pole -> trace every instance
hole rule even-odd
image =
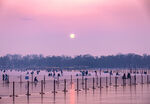
[[[134,83],[136,86],[136,75],[134,75]]]
[[[87,78],[85,78],[85,92],[87,89]]]
[[[27,94],[25,95],[30,96],[31,94],[29,92],[29,81],[27,81]]]
[[[15,95],[15,82],[13,80],[13,98]]]
[[[93,89],[95,89],[95,78],[93,76]]]
[[[106,87],[108,87],[108,78],[106,76]]]
[[[66,87],[66,79],[64,79],[64,90],[62,91],[67,92]]]
[[[111,73],[110,76],[110,87],[112,83],[111,82]]]
[[[149,75],[147,75],[147,84],[149,84]]]
[[[41,94],[40,92],[41,95],[46,93],[43,92],[43,80],[41,80]]]
[[[22,83],[22,75],[20,75],[20,83]]]
[[[130,78],[130,87],[132,84],[132,75]]]
[[[53,88],[53,92],[51,92],[55,94],[56,92],[57,94],[56,89],[56,80],[54,78],[53,86],[54,84]]]
[[[72,74],[71,76],[71,82],[69,83],[73,84],[72,79]]]
[[[119,86],[117,84],[117,80],[118,80],[117,76],[115,76],[115,87]]]
[[[102,84],[101,77],[100,78],[100,90],[102,88]]]

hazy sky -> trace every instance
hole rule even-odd
[[[59,55],[70,55],[72,56],[82,54],[103,55],[107,55],[121,53],[134,53],[141,54],[145,53],[150,54],[150,0],[0,0],[0,56],[10,53],[13,54],[20,54],[24,55],[29,54]],[[76,34],[76,39],[70,39],[68,35],[72,33]]]

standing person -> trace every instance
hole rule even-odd
[[[97,76],[97,71],[95,69],[95,76]]]
[[[131,78],[131,74],[129,73],[128,72],[127,79],[130,79]]]
[[[5,75],[3,73],[2,78],[3,82],[5,79]]]
[[[38,81],[37,77],[35,77],[34,80],[35,83],[39,82]]]
[[[63,77],[63,71],[61,69],[61,74]]]

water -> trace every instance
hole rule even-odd
[[[150,104],[150,85],[147,81],[147,75],[143,75],[143,80],[144,84],[141,84],[141,74],[137,74],[137,85],[133,85],[134,81],[132,77],[132,85],[130,85],[130,80],[126,80],[126,85],[123,86],[121,76],[119,78],[117,83],[118,87],[115,87],[115,75],[112,76],[111,83],[112,83],[110,86],[110,79],[109,74],[104,74],[103,72],[101,76],[102,80],[102,87],[104,88],[99,88],[100,84],[100,75],[98,75],[98,81],[94,74],[94,71],[90,71],[91,75],[87,77],[87,86],[89,90],[85,90],[85,81],[82,85],[82,76],[76,77],[76,73],[81,73],[78,71],[64,71],[64,76],[59,78],[59,83],[56,83],[56,89],[57,93],[52,93],[53,89],[53,78],[47,76],[47,72],[44,71],[40,72],[40,75],[34,75],[37,76],[39,81],[37,84],[33,83],[30,82],[30,92],[31,96],[26,96],[27,90],[27,83],[25,79],[24,81],[24,78],[22,83],[19,82],[19,77],[21,73],[23,77],[27,73],[25,72],[19,72],[15,75],[16,71],[10,72],[8,70],[9,75],[11,75],[11,81],[9,84],[3,83],[1,80],[0,89],[0,95],[3,99],[0,99],[0,104]],[[41,85],[40,80],[44,78],[42,77],[45,75],[46,77],[46,82],[43,87],[45,88],[43,89],[45,94],[42,95],[40,94],[41,90]],[[15,94],[19,96],[17,97],[9,97],[9,95],[12,95],[12,81],[15,81]],[[64,79],[67,79],[67,93],[63,92],[64,88]],[[79,87],[80,91],[76,91],[77,87],[77,78],[79,78]],[[108,78],[108,87],[106,87],[106,75]],[[94,87],[97,89],[92,89],[93,87],[93,76],[95,79]],[[71,83],[70,75],[73,75],[73,80],[71,85],[70,81]],[[85,80],[85,76],[84,79]]]

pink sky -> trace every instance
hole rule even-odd
[[[132,53],[143,54],[145,53],[150,54],[150,16],[150,8],[148,4],[150,4],[150,0],[0,0],[0,56],[10,53],[13,54],[20,54],[24,55],[29,54],[59,55],[70,55],[72,56],[81,54],[104,55],[123,53]],[[70,39],[69,36],[70,33],[76,33],[76,39]]]

